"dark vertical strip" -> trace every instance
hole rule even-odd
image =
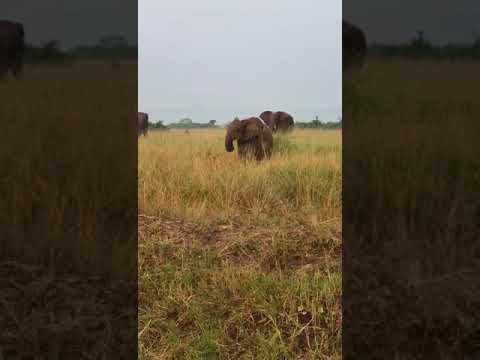
[[[477,40],[469,35],[476,25],[468,11],[456,11],[434,2],[413,3],[408,1],[394,7],[374,0],[365,3],[343,2],[344,17],[365,31],[368,45],[367,56],[363,68],[351,68],[344,70],[343,89],[343,230],[344,240],[343,263],[343,354],[345,359],[475,359],[479,357],[480,251],[479,225],[480,215],[478,142],[480,106],[477,89],[479,52]],[[353,49],[351,36],[347,40],[344,33],[344,55]],[[440,18],[445,20],[440,28],[437,23]]]
[[[137,1],[117,2],[103,0],[68,3],[45,1],[39,9],[34,3],[29,7],[20,3],[5,6],[0,23],[0,70],[4,76],[0,82],[0,298],[0,358],[99,359],[136,359],[137,355],[137,144],[136,136],[137,84]]]

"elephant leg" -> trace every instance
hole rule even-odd
[[[256,154],[256,158],[259,162],[261,160],[265,157],[266,153],[265,151],[265,147],[263,143],[264,142],[262,142],[257,145]]]
[[[247,159],[251,160],[251,159],[256,157],[256,154],[255,147],[251,145],[253,144],[248,144],[246,148],[246,150],[245,154]]]
[[[238,143],[237,142],[238,152],[239,158],[243,159],[245,157],[246,145]]]
[[[258,145],[257,143],[250,143],[248,146],[248,152],[247,152],[249,160],[250,159],[257,159],[258,157],[257,153]]]
[[[272,149],[269,148],[265,149],[265,154],[268,159],[272,158],[271,157],[271,150]]]
[[[257,144],[257,160],[262,160],[266,155],[265,145],[265,141],[263,132],[263,128],[262,131],[260,135],[259,141]]]

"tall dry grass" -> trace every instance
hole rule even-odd
[[[341,133],[337,131],[296,130],[292,135],[274,136],[274,155],[271,160],[258,163],[241,161],[235,153],[227,153],[224,148],[225,130],[193,130],[189,135],[179,131],[153,132],[148,138],[139,140],[139,211],[144,214],[177,217],[207,223],[214,223],[238,221],[243,222],[272,223],[280,221],[322,222],[334,219],[340,220],[341,206]]]
[[[479,299],[478,285],[473,274],[478,271],[480,199],[477,192],[480,164],[476,145],[480,127],[480,103],[475,84],[479,81],[478,64],[468,63],[413,62],[398,60],[387,62],[370,62],[363,73],[344,78],[343,94],[344,136],[344,193],[343,222],[345,256],[344,271],[348,276],[344,282],[344,315],[351,320],[344,329],[349,346],[344,347],[347,354],[357,354],[360,348],[370,355],[374,343],[388,331],[391,335],[375,350],[381,358],[422,354],[427,358],[446,356],[450,358],[464,358],[462,351],[473,344],[477,329],[468,318],[475,312],[467,299]]]
[[[131,254],[136,251],[136,217],[126,215],[129,211],[136,214],[136,145],[134,117],[137,110],[137,64],[124,62],[118,71],[113,71],[109,62],[80,61],[73,64],[39,64],[26,66],[23,78],[17,81],[10,78],[0,82],[1,99],[0,104],[1,136],[0,147],[0,244],[2,260],[14,259],[32,264],[45,265],[64,271],[118,274],[124,271],[136,274],[136,259]]]
[[[340,358],[341,311],[340,306],[341,281],[339,260],[341,207],[341,131],[296,130],[285,136],[275,135],[273,156],[270,160],[261,162],[239,160],[237,153],[226,153],[224,145],[225,129],[204,130],[153,132],[147,137],[139,139],[139,211],[142,215],[139,230],[139,346],[141,359],[186,358],[192,359],[251,358],[294,358],[302,353],[307,358]]]

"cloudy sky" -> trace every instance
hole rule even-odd
[[[150,114],[151,121],[175,122],[184,117],[189,117],[198,122],[206,122],[213,118],[222,124],[236,117],[256,116],[266,109],[289,111],[298,120],[312,120],[317,114],[322,121],[335,121],[341,114],[341,3],[337,0],[251,0],[235,1],[213,0],[198,1],[194,0],[161,1],[153,0],[140,0],[139,5],[139,109]]]
[[[137,0],[90,0],[76,1],[54,0],[2,0],[1,19],[19,20],[24,24],[27,42],[39,45],[51,40],[58,40],[63,47],[96,43],[100,37],[107,35],[123,35],[133,44],[139,43],[139,108],[150,113],[153,120],[175,121],[184,116],[192,117],[196,121],[215,119],[221,122],[229,121],[235,116],[255,115],[266,109],[281,109],[291,112],[298,120],[308,120],[317,115],[324,121],[337,119],[341,112],[341,17],[348,19],[359,25],[366,31],[369,42],[399,43],[411,40],[417,30],[424,30],[427,38],[435,43],[460,42],[471,42],[474,34],[480,35],[480,8],[475,0],[406,0],[391,2],[380,0],[296,0],[250,0],[236,1],[214,0]]]
[[[82,45],[95,44],[101,36],[122,35],[132,44],[137,44],[137,0],[82,0],[78,1],[50,0],[35,1],[27,0],[1,0],[1,10],[0,19],[5,19],[19,21],[23,23],[25,29],[27,42],[37,45],[43,44],[48,41],[57,40],[63,48],[67,48]]]
[[[415,36],[417,30],[423,30],[426,38],[436,44],[445,44],[451,42],[472,42],[473,34],[480,35],[480,8],[477,0],[424,0],[420,1],[416,0],[389,1],[381,0],[343,0],[343,17],[361,26],[366,32],[370,42],[397,43],[405,42]]]

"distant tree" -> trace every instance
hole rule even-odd
[[[193,123],[192,119],[188,118],[184,118],[180,120],[179,123],[179,124],[184,125],[189,125],[193,124]]]
[[[417,33],[417,37],[411,40],[411,46],[418,49],[424,49],[429,48],[432,46],[431,45],[424,37],[424,31],[422,30],[418,30]]]
[[[309,122],[302,122],[298,121],[294,124],[296,128],[319,129],[341,129],[342,127],[342,123],[340,118],[339,121],[327,122],[322,122],[318,119],[318,115],[317,117],[313,120]]]
[[[46,59],[49,59],[63,56],[63,54],[61,50],[60,49],[59,42],[55,40],[51,40],[53,41],[49,41],[42,46],[41,51],[42,57]]]
[[[210,126],[214,127],[216,123],[216,120],[210,120],[209,123]]]
[[[160,120],[155,123],[154,123],[152,127],[156,129],[163,130],[167,130],[168,128],[162,123],[164,122]]]

